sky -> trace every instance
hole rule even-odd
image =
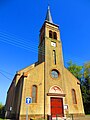
[[[32,64],[38,60],[38,53],[39,33],[40,29],[43,24],[45,20],[48,3],[50,5],[51,15],[52,13],[52,18],[54,23],[59,25],[60,31],[63,50],[64,63],[66,67],[68,61],[72,60],[75,63],[79,65],[83,65],[85,62],[90,61],[90,0],[0,0],[0,102],[2,102],[2,104],[5,104],[7,92],[9,87],[16,72],[21,69],[27,67],[27,66]]]

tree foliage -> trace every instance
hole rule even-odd
[[[0,104],[0,109],[1,109],[3,105],[2,104],[1,102]]]
[[[81,80],[82,76],[82,68],[84,67],[80,66],[79,66],[71,61],[70,61],[67,63],[68,65],[67,69],[78,79]]]
[[[83,98],[84,106],[86,114],[90,114],[90,62],[86,62],[88,63],[85,63],[83,67],[84,73],[83,72],[84,78],[84,80],[82,82],[82,87],[81,85]]]
[[[81,84],[81,88],[83,101],[84,105],[85,112],[86,114],[90,114],[90,62],[86,62],[83,66],[80,66],[76,64],[71,61],[68,62],[68,67],[67,68],[76,78],[80,80]]]
[[[5,107],[1,102],[0,104],[0,118],[4,118],[5,114]]]

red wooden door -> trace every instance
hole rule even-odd
[[[52,117],[54,117],[58,116],[63,117],[64,116],[63,107],[63,99],[61,98],[56,98],[52,97],[51,100],[51,113]]]

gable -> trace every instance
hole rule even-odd
[[[65,76],[69,77],[71,79],[79,84],[80,84],[80,82],[69,70],[64,67],[64,72]]]

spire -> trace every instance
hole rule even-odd
[[[46,19],[45,20],[51,23],[53,23],[52,16],[51,18],[50,6],[48,6],[47,14],[46,15]]]

